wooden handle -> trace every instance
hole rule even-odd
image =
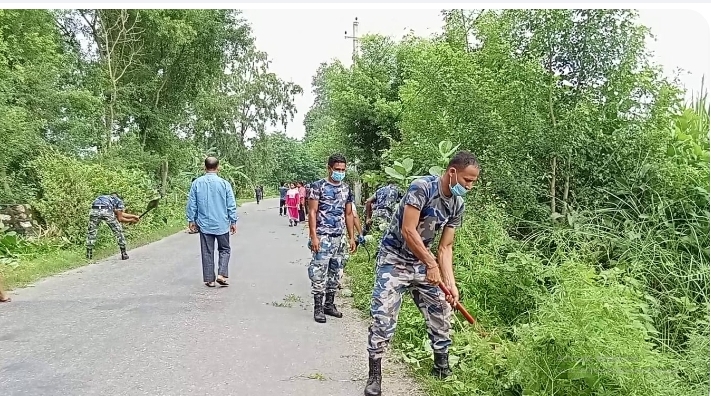
[[[468,313],[468,312],[465,308],[461,303],[457,302],[455,306],[456,309],[460,311],[467,321],[471,324],[475,324],[475,320],[472,315]],[[446,286],[442,283],[440,283],[439,286],[442,291],[448,296],[452,296],[452,294]]]

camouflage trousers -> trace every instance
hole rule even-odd
[[[120,248],[126,248],[126,242],[122,227],[115,215],[114,212],[108,209],[91,209],[89,215],[89,219],[86,245],[89,249],[93,248],[96,242],[98,229],[102,221],[106,222],[116,238]]]
[[[424,316],[431,345],[433,350],[439,352],[446,352],[451,344],[450,334],[452,314],[452,309],[445,299],[444,293],[437,287],[430,284],[426,281],[426,268],[424,264],[396,264],[399,259],[391,254],[378,255],[376,266],[376,274],[371,301],[371,316],[372,320],[369,330],[367,351],[372,358],[382,358],[389,343],[395,332],[403,294],[409,290],[416,305]]]
[[[333,292],[337,291],[342,273],[344,249],[341,244],[342,236],[325,236],[321,235],[319,238],[319,251],[314,253],[308,268],[308,274],[311,281],[312,294]]]

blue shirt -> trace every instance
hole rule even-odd
[[[112,195],[102,195],[93,200],[92,206],[102,206],[107,208],[112,211],[122,211],[125,209],[123,201],[119,198]]]
[[[346,234],[345,213],[346,204],[353,202],[353,195],[347,183],[333,184],[326,179],[322,179],[314,183],[308,197],[309,200],[314,200],[318,201],[318,206],[316,218],[316,231],[317,235],[342,235]]]
[[[189,195],[186,210],[186,215],[188,222],[196,223],[202,233],[216,235],[221,235],[229,232],[230,225],[236,223],[238,218],[236,208],[236,202],[231,185],[225,180],[221,178],[215,173],[207,173],[193,181]]]
[[[423,243],[428,249],[444,227],[458,228],[461,224],[465,207],[463,198],[454,196],[450,197],[444,196],[440,190],[439,176],[425,176],[412,182],[404,197],[399,204],[387,230],[382,237],[379,253],[387,262],[392,261],[393,264],[416,264],[419,260],[405,242],[401,229],[405,206],[410,205],[420,210],[419,222],[417,228]]]
[[[373,200],[372,207],[374,211],[385,210],[389,211],[393,211],[395,206],[402,197],[403,195],[397,186],[393,184],[389,184],[377,190],[371,198]]]

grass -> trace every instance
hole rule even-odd
[[[67,249],[53,251],[39,257],[23,261],[15,268],[0,268],[0,277],[4,282],[4,287],[8,290],[26,286],[44,278],[89,264],[119,253],[116,245],[96,247],[92,261],[85,258],[86,252],[84,246],[78,246]],[[128,242],[128,250],[151,243],[177,233],[186,227],[174,225],[154,230],[149,233],[133,239]]]

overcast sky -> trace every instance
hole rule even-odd
[[[350,65],[352,42],[344,38],[344,31],[351,33],[354,16],[359,18],[359,35],[374,33],[400,38],[411,29],[419,36],[426,36],[441,31],[442,19],[438,10],[244,10],[243,15],[251,24],[260,49],[267,52],[272,60],[271,70],[285,80],[290,80],[304,87],[304,94],[296,99],[298,113],[287,128],[287,134],[297,138],[304,137],[303,118],[314,100],[311,91],[311,79],[320,63],[336,58]],[[702,14],[689,10],[640,10],[640,22],[651,29],[657,40],[648,42],[648,48],[654,51],[657,62],[670,74],[676,68],[683,69],[689,73],[681,77],[687,89],[698,91],[703,75],[708,75],[710,67],[709,54],[709,27]]]

